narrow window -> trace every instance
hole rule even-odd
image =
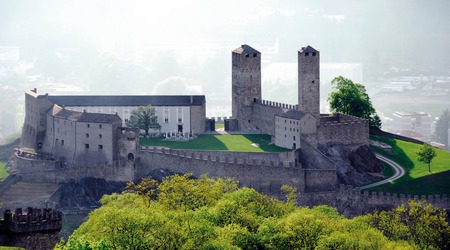
[[[99,124],[99,129],[102,129],[102,124]]]
[[[90,128],[90,124],[87,124],[87,128]]]
[[[89,138],[89,133],[86,133],[86,138]]]
[[[102,134],[99,134],[99,138],[101,139],[102,138]]]
[[[177,117],[178,123],[180,123],[184,120],[182,118],[183,114],[182,109],[183,108],[179,107],[177,109]]]
[[[165,123],[169,123],[169,109],[168,107],[164,107],[164,121]]]
[[[85,149],[89,149],[89,144],[85,144]]]
[[[98,145],[98,149],[101,150],[103,149],[103,145]]]
[[[313,51],[312,56],[316,56],[316,52],[314,52]]]
[[[64,146],[64,140],[61,140],[61,146]]]
[[[293,138],[294,142],[296,138],[295,137],[294,135]]]

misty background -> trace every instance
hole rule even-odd
[[[107,0],[46,0],[38,1],[16,0],[0,0],[0,144],[9,137],[18,135],[23,122],[24,91],[36,88],[40,94],[48,93],[52,95],[75,94],[141,95],[148,94],[203,94],[207,98],[207,117],[231,116],[231,51],[243,44],[248,44],[262,53],[262,66],[263,98],[285,103],[297,104],[297,51],[308,44],[321,52],[321,111],[327,112],[327,97],[331,90],[330,82],[333,77],[343,75],[365,85],[376,109],[386,121],[383,127],[389,131],[389,118],[394,111],[425,112],[436,118],[450,105],[450,2],[445,0],[421,0],[323,1],[289,0],[212,1],[200,0],[183,1]]]

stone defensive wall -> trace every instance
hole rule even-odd
[[[253,121],[255,124],[259,124],[259,132],[263,134],[268,134],[274,136],[275,134],[275,124],[274,119],[275,115],[283,115],[283,109],[297,110],[298,105],[293,105],[275,102],[263,100],[256,100],[253,104]]]
[[[353,186],[340,185],[338,191],[339,195],[344,196],[355,197],[359,196],[364,200],[370,205],[392,205],[395,207],[399,206],[402,204],[407,204],[408,201],[413,200],[420,201],[424,201],[436,207],[445,209],[450,208],[450,201],[446,195],[416,195],[391,193],[387,192],[370,192],[366,190],[361,192],[361,191],[352,187]]]
[[[75,164],[67,164],[62,161],[56,160],[47,160],[27,158],[15,154],[15,162],[14,171],[16,174],[21,176],[22,180],[34,182],[47,182],[58,183],[70,179],[75,179],[94,176],[98,178],[103,178],[110,181],[129,181],[134,180],[135,162],[126,160],[114,161],[112,165],[108,165],[103,163]]]
[[[311,176],[322,176],[321,178],[311,182],[305,179],[305,170],[297,162],[286,160],[293,156],[294,152],[280,153],[254,153],[219,151],[202,151],[178,150],[150,147],[141,149],[139,161],[136,178],[146,177],[153,171],[159,169],[165,169],[177,173],[192,173],[194,177],[199,177],[204,174],[214,178],[221,177],[229,177],[238,180],[241,186],[245,186],[254,188],[260,192],[269,193],[276,195],[280,193],[280,189],[282,185],[287,184],[297,187],[302,193],[309,189],[316,188],[326,188],[321,190],[326,191],[333,190],[337,187],[327,184],[333,182],[327,179],[328,175],[324,172],[314,174],[315,170],[309,170],[308,174]],[[314,187],[307,187],[311,183]]]
[[[29,207],[23,212],[21,208],[17,208],[13,214],[9,209],[5,210],[3,214],[3,219],[0,223],[0,229],[3,231],[7,231],[15,233],[37,232],[38,231],[61,230],[62,226],[62,212],[58,210],[54,210],[49,208],[42,209],[38,209]]]
[[[320,123],[317,134],[319,145],[325,145],[329,143],[340,144],[345,146],[360,145],[369,145],[369,120],[361,119],[357,117],[338,114],[334,116],[320,117]]]
[[[327,192],[321,192],[301,193],[298,202],[299,205],[304,206],[329,205],[337,208],[339,212],[348,217],[352,217],[371,212],[394,208],[403,204],[407,205],[410,200],[423,201],[441,209],[450,209],[450,199],[448,199],[447,195],[414,195],[377,192],[361,191],[354,187],[341,184],[335,191]]]

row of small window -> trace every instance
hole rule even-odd
[[[306,57],[309,56],[309,52],[306,52],[305,55]],[[316,52],[312,52],[312,56],[316,56]]]
[[[292,133],[292,131],[295,132],[299,132],[299,129],[297,128],[298,129],[294,128],[289,128]],[[277,128],[281,128],[281,126],[279,125],[277,125]],[[285,128],[285,131],[287,131],[287,127],[283,127]]]
[[[89,149],[90,148],[90,144],[85,144],[85,149]],[[103,145],[99,144],[98,147],[99,150],[102,150],[103,149]]]
[[[294,142],[296,139],[296,137],[294,135],[293,138]],[[285,138],[287,138],[287,135],[285,133]]]
[[[101,129],[102,129],[102,124],[98,124],[98,128]],[[87,128],[90,128],[90,124],[87,124]]]
[[[90,134],[88,133],[86,133],[86,138],[89,138],[90,136]],[[99,138],[101,139],[102,138],[102,134],[99,134]]]

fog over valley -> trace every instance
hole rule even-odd
[[[62,95],[85,95],[98,94],[121,95],[206,95],[207,117],[231,117],[231,51],[243,44],[248,44],[262,53],[262,95],[264,99],[291,104],[297,103],[297,52],[302,46],[310,45],[321,52],[321,113],[329,113],[328,96],[332,90],[330,82],[335,77],[341,75],[365,86],[372,101],[383,122],[383,129],[396,132],[394,112],[408,113],[425,112],[433,120],[450,107],[450,2],[446,0],[423,1],[419,0],[321,1],[292,0],[284,1],[255,0],[245,1],[217,1],[195,0],[190,1],[100,0],[69,0],[65,1],[49,0],[34,1],[20,0],[0,0],[0,145],[12,137],[17,137],[24,120],[24,91],[37,88],[39,94]]]

